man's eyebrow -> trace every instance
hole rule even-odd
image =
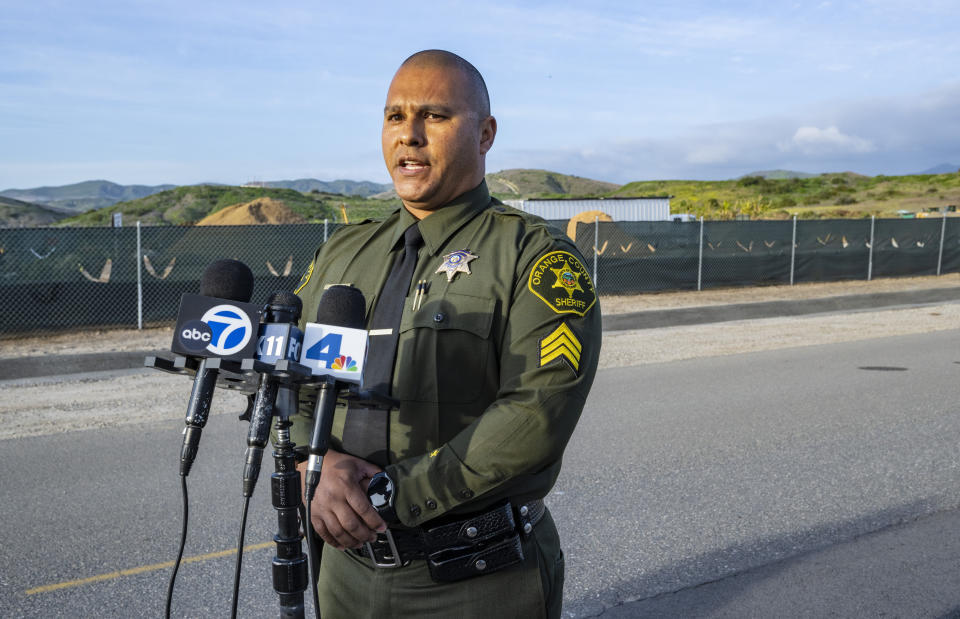
[[[456,112],[456,108],[443,103],[428,103],[415,106],[415,112],[420,113],[427,111],[437,112],[446,115],[450,115]],[[406,107],[400,104],[394,104],[390,105],[386,105],[384,109],[384,114],[401,111]]]

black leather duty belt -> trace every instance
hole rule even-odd
[[[493,572],[523,561],[521,537],[529,534],[545,513],[545,507],[542,500],[535,500],[517,507],[508,502],[486,512],[459,521],[415,529],[391,529],[379,534],[377,540],[353,551],[357,555],[371,559],[377,568],[394,568],[406,566],[413,560],[426,560],[433,580],[440,582],[452,582]]]

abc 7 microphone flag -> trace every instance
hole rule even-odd
[[[185,356],[196,357],[215,357],[238,360],[255,356],[257,345],[256,335],[259,323],[258,308],[255,304],[227,300],[187,293],[182,296],[171,351]]]

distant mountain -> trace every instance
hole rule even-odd
[[[760,177],[771,180],[777,180],[797,178],[812,178],[818,176],[817,174],[806,173],[802,172],[777,169],[779,170],[755,171],[744,175],[738,178],[753,177]]]
[[[487,174],[486,178],[489,190],[500,197],[523,198],[521,199],[553,196],[574,197],[594,197],[607,194],[620,188],[617,184],[537,169],[511,169]]]
[[[106,180],[95,180],[61,186],[47,186],[28,189],[7,189],[0,192],[0,196],[34,204],[56,207],[70,214],[75,214],[111,206],[120,202],[135,200],[173,189],[179,186],[171,184],[153,186],[137,185],[120,185]],[[350,196],[367,197],[389,191],[393,186],[366,181],[337,180],[328,182],[311,179],[301,179],[290,181],[274,181],[263,183],[251,183],[250,186],[291,189],[304,193],[315,192]],[[227,187],[231,186],[215,183],[200,183],[192,187],[204,186]],[[0,225],[5,220],[0,217]]]
[[[916,174],[925,175],[941,174],[952,173],[957,173],[960,169],[959,165],[947,163],[943,163],[918,173]]]
[[[0,227],[33,227],[50,225],[69,216],[69,211],[0,196]]]
[[[8,189],[0,192],[0,196],[7,197],[23,201],[68,209],[74,212],[82,212],[111,205],[121,201],[145,197],[165,190],[172,189],[175,185],[146,186],[142,185],[120,185],[106,180],[93,180],[62,186],[48,186],[29,189]]]
[[[368,197],[391,190],[393,185],[376,183],[368,181],[337,180],[331,181],[323,181],[312,179],[269,181],[261,184],[267,187],[291,189],[305,193],[313,191],[323,193],[338,194],[352,196]]]
[[[139,221],[145,225],[184,225],[193,224],[218,211],[242,203],[246,203],[263,198],[269,198],[291,210],[307,221],[321,221],[325,218],[334,219],[336,213],[333,206],[326,203],[323,196],[303,193],[290,189],[262,187],[241,187],[222,185],[196,185],[178,187],[133,200],[117,203],[111,206],[79,214],[61,222],[65,225],[78,226],[92,225],[99,226],[110,225],[113,213],[121,212],[125,222]]]

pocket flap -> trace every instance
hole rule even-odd
[[[468,332],[485,339],[490,333],[496,301],[495,299],[448,292],[444,296],[426,301],[419,310],[406,312],[401,321],[400,332],[415,328],[431,328],[437,330],[455,329]]]

